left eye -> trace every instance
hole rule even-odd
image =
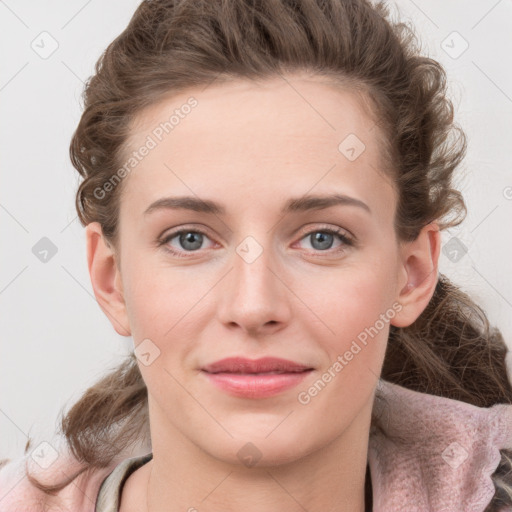
[[[183,252],[195,252],[199,250],[203,244],[204,238],[209,238],[206,233],[200,230],[190,230],[184,229],[170,234],[160,241],[158,245],[166,245],[166,249],[176,256],[183,257]],[[352,239],[347,236],[342,230],[326,228],[313,230],[305,234],[300,240],[309,239],[313,245],[313,249],[322,252],[326,252],[331,249],[334,238],[336,237],[342,242],[341,246],[333,250],[336,252],[344,249],[344,246],[349,246],[353,245]],[[182,249],[171,246],[170,241],[177,237]]]
[[[341,249],[343,249],[343,245],[348,246],[352,246],[352,240],[340,230],[329,229],[325,228],[326,229],[319,229],[311,231],[300,240],[309,239],[314,249],[322,252],[331,249],[334,238],[338,238],[342,242]],[[340,248],[336,249],[340,251]]]

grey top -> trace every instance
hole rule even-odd
[[[95,506],[95,512],[118,512],[123,485],[130,475],[137,469],[152,459],[152,452],[142,456],[125,459],[116,466],[113,470],[103,481],[100,487]]]

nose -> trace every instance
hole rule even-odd
[[[285,272],[277,257],[268,249],[261,244],[252,237],[248,237],[236,247],[233,255],[231,269],[223,280],[220,289],[220,299],[217,311],[218,319],[231,330],[237,328],[252,336],[261,336],[270,334],[281,329],[289,322],[290,314],[290,300],[293,295],[287,286]]]

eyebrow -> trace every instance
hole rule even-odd
[[[289,199],[281,209],[281,214],[285,214],[295,212],[303,212],[313,210],[320,210],[340,205],[347,206],[355,206],[361,208],[371,215],[371,210],[367,204],[360,200],[343,194],[333,194],[329,195],[309,195],[301,197]],[[192,196],[179,196],[177,197],[166,197],[159,199],[154,202],[145,210],[144,215],[147,215],[155,211],[165,209],[183,209],[203,213],[218,215],[225,215],[226,211],[225,207],[220,204],[208,199],[202,199]]]

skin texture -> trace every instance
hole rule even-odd
[[[375,123],[354,93],[336,88],[317,76],[289,75],[259,83],[236,81],[192,89],[159,102],[141,113],[133,126],[130,149],[139,148],[156,126],[194,95],[199,104],[126,176],[121,200],[119,248],[106,245],[98,222],[86,226],[89,271],[97,300],[119,335],[132,336],[135,348],[146,338],[161,352],[149,365],[138,363],[148,390],[153,460],[134,472],[123,488],[121,511],[146,510],[146,492],[150,510],[267,511],[363,511],[368,439],[373,398],[384,357],[390,325],[409,326],[426,307],[435,289],[441,236],[436,222],[426,225],[414,242],[400,244],[392,226],[398,196],[389,180],[378,170],[382,162]],[[316,368],[300,385],[264,400],[233,397],[213,386],[199,369],[204,365],[232,355],[256,358],[269,355],[289,359]],[[306,405],[298,402],[298,393],[309,389],[362,332],[390,310],[396,313]],[[281,206],[291,197],[335,192],[358,198],[368,205],[372,214],[353,206],[336,206],[326,209],[280,214]],[[186,194],[223,203],[226,215],[167,209],[143,215],[146,208],[159,198]],[[194,247],[176,235],[165,244],[187,256],[179,259],[156,242],[179,227],[207,232]],[[352,162],[337,147],[352,132],[365,144],[365,150]],[[356,242],[351,247],[334,235],[330,247],[315,242],[314,233],[336,228]],[[247,236],[253,237],[263,252],[250,264],[236,251]],[[236,453],[250,441],[261,457],[255,466],[247,467]]]

